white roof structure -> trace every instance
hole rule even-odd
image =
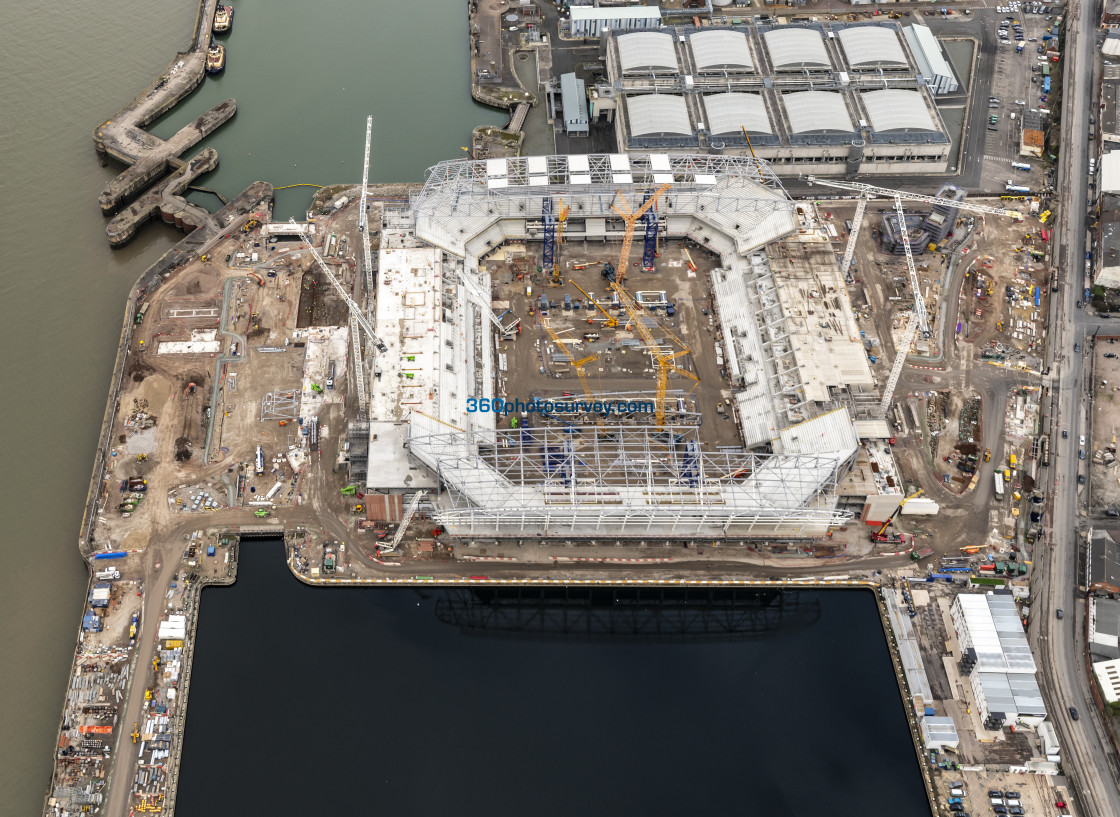
[[[1106,703],[1112,703],[1120,700],[1120,659],[1092,663],[1093,671],[1098,681],[1103,696]]]
[[[855,128],[841,94],[837,92],[819,91],[802,91],[782,94],[781,98],[786,110],[792,132],[796,134],[825,131],[842,132],[855,132]]]
[[[1103,154],[1100,163],[1100,178],[1101,192],[1111,194],[1120,193],[1120,150],[1113,150]]]
[[[663,134],[671,134],[688,135],[694,132],[684,98],[680,96],[667,94],[647,94],[639,96],[626,97],[625,103],[631,132],[635,137]]]
[[[707,125],[712,135],[741,134],[741,127],[746,127],[748,132],[774,134],[773,126],[769,118],[763,98],[760,94],[742,93],[705,94],[703,101]]]
[[[754,70],[754,64],[745,33],[738,31],[713,29],[694,33],[688,38],[696,68],[699,73],[726,70]]]
[[[972,686],[981,702],[982,711],[986,713],[1001,712],[1013,721],[1021,718],[1045,716],[1046,710],[1040,689],[1033,673],[985,672],[976,671],[970,677]]]
[[[868,111],[873,129],[878,132],[909,131],[938,132],[922,95],[918,90],[884,89],[875,91],[863,92],[861,98]]]
[[[661,70],[676,73],[679,69],[672,36],[666,33],[646,31],[622,34],[617,38],[620,66],[623,74]]]
[[[941,751],[947,747],[955,749],[959,746],[959,738],[952,716],[923,716],[920,721],[920,725],[923,742],[926,750],[935,749]]]
[[[953,615],[962,649],[975,651],[976,662],[975,666],[978,671],[997,671],[1034,674],[1036,667],[1014,600],[1010,595],[979,594],[959,594],[953,602]]]
[[[935,80],[940,77],[948,78],[951,85],[955,86],[955,75],[951,67],[943,55],[940,44],[935,35],[923,24],[916,24],[904,27],[903,33],[910,47],[921,74],[929,80]]]
[[[878,64],[895,64],[906,66],[907,60],[896,32],[893,28],[875,25],[842,28],[837,32],[846,57],[851,66],[856,67]]]
[[[821,34],[817,30],[804,28],[786,28],[767,31],[763,35],[765,43],[775,69],[794,68],[802,66],[812,66],[831,67]]]

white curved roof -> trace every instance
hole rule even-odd
[[[693,130],[684,99],[680,96],[665,94],[646,94],[645,95],[626,97],[626,106],[630,124],[630,131],[633,136],[642,136],[664,134],[676,134],[691,135]]]
[[[737,135],[741,133],[741,127],[746,127],[748,132],[772,134],[774,132],[761,95],[745,93],[724,93],[707,95],[703,97],[707,125],[713,135],[733,134]]]
[[[699,72],[719,70],[724,68],[754,70],[754,65],[745,34],[737,31],[721,30],[708,30],[692,34],[689,41],[696,67]]]
[[[853,66],[881,63],[899,64],[905,66],[907,61],[897,34],[893,29],[876,25],[870,25],[839,29],[838,35],[849,63]]]
[[[878,132],[897,131],[918,131],[937,132],[937,128],[920,92],[911,90],[890,89],[862,93],[861,98],[868,112],[873,129]]]
[[[813,29],[795,28],[765,31],[764,39],[775,69],[805,65],[831,66],[820,33]]]
[[[854,132],[855,129],[841,94],[837,92],[817,91],[805,91],[782,94],[781,98],[786,110],[792,133],[798,133],[828,131],[839,132]]]
[[[656,32],[635,32],[617,36],[617,43],[621,70],[624,74],[637,71],[647,71],[651,69],[661,69],[675,72],[679,70],[672,35]]]

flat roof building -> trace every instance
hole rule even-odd
[[[1089,546],[1088,560],[1089,564],[1089,593],[1099,596],[1120,596],[1120,529],[1093,528]]]
[[[589,124],[587,100],[584,81],[577,78],[576,73],[566,73],[561,75],[561,102],[563,113],[565,133],[571,136],[587,136],[589,132]]]
[[[604,31],[627,31],[658,28],[661,23],[661,11],[656,6],[635,5],[631,6],[615,7],[570,6],[570,32],[572,36],[585,38],[596,37]]]
[[[1023,723],[1035,726],[1046,718],[1046,710],[1035,675],[1036,665],[1013,597],[1009,594],[997,593],[977,594],[961,593],[956,596],[950,607],[950,613],[962,652],[960,664],[961,675],[968,678],[983,721],[990,728],[1000,728],[1008,723]]]
[[[928,27],[920,23],[904,27],[903,33],[925,82],[935,94],[955,93],[959,87],[954,71],[943,53],[940,43]]]
[[[1105,703],[1111,705],[1120,702],[1120,660],[1110,660],[1095,663],[1092,665],[1095,678]]]

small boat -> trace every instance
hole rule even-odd
[[[216,33],[223,33],[229,31],[231,27],[234,9],[231,5],[219,5],[216,10],[213,23],[213,31]]]
[[[208,49],[206,65],[206,69],[207,73],[214,74],[224,71],[225,57],[224,45],[214,44]]]

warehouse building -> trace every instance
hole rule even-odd
[[[1035,676],[1036,665],[1013,597],[1009,594],[990,594],[978,595],[962,593],[956,596],[951,606],[950,613],[961,649],[960,673],[968,679],[983,722],[989,729],[999,729],[1008,724],[1025,724],[1033,727],[1046,719],[1046,708]]]
[[[586,90],[584,81],[577,78],[576,73],[566,73],[561,75],[561,100],[565,133],[569,136],[587,136],[589,132],[589,123]]]
[[[959,86],[954,71],[944,55],[940,43],[927,26],[920,24],[903,27],[903,34],[917,63],[920,72],[927,84],[935,94],[946,94],[958,92]]]
[[[777,26],[759,22],[717,29],[682,26],[653,31],[611,33],[605,40],[607,79],[592,91],[593,117],[604,113],[617,118],[616,135],[619,151],[654,148],[660,151],[749,155],[752,149],[779,174],[847,175],[881,173],[946,172],[951,144],[931,93],[897,25],[833,23]]]
[[[635,6],[614,7],[571,6],[570,11],[570,32],[573,37],[588,38],[598,37],[603,31],[633,31],[658,28],[661,23],[661,12],[656,6],[634,5]]]

